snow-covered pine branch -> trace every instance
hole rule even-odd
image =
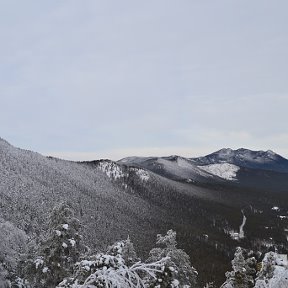
[[[111,288],[143,288],[148,287],[148,284],[144,277],[147,276],[156,279],[156,272],[161,273],[164,266],[169,257],[167,257],[153,263],[146,263],[138,262],[134,264],[130,267],[123,265],[117,269],[110,267],[109,269],[105,266],[101,269],[99,269],[94,273],[89,276],[86,280],[83,285],[77,286],[75,287],[79,288],[86,288],[99,287],[100,282],[104,287]]]

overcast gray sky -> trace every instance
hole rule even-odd
[[[189,0],[101,1],[55,1],[20,1],[1,1],[0,18],[0,95],[1,99],[0,136],[15,146],[67,159],[81,160],[102,158],[119,159],[126,156],[140,156],[176,154],[189,157],[204,155],[224,147],[238,148],[242,147],[258,150],[273,150],[288,158],[288,1],[243,0],[193,1]]]

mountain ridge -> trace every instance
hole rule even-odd
[[[230,148],[223,148],[219,150],[206,155],[207,156],[188,158],[176,155],[167,156],[159,157],[139,157],[135,156],[123,158],[116,162],[131,165],[133,164],[142,166],[146,161],[156,161],[160,159],[171,160],[183,159],[186,161],[190,161],[196,165],[201,166],[215,164],[227,163],[235,165],[244,168],[258,169],[279,172],[288,173],[288,159],[287,159],[271,150],[264,151],[260,150],[257,151],[244,148],[240,148],[234,150]]]
[[[247,161],[253,162],[253,161],[259,164],[258,169],[268,170],[288,173],[288,159],[279,154],[278,154],[271,150],[253,150],[246,148],[230,149],[232,148],[222,148],[218,150],[208,154],[204,156],[194,157],[185,157],[180,155],[158,156],[130,156],[122,158],[116,161],[111,160],[103,158],[83,161],[77,161],[61,159],[57,157],[45,156],[44,157],[68,161],[73,162],[86,162],[102,160],[109,160],[118,163],[127,164],[127,165],[145,161],[153,159],[163,159],[170,160],[183,159],[186,161],[192,161],[198,165],[218,164],[224,162],[225,162],[239,166],[244,167],[250,168],[257,167],[252,165],[247,166]],[[18,149],[22,151],[28,151],[42,155],[41,153],[36,152],[29,150],[16,147],[0,136],[0,145],[7,147]],[[275,170],[275,167],[267,168],[267,164],[271,164],[272,161],[282,161],[281,165],[286,167],[279,168]]]

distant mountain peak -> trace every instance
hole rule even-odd
[[[268,150],[265,152],[269,155],[273,155],[273,156],[277,155],[274,151],[270,150]]]
[[[241,148],[234,150],[230,148],[224,148],[205,156],[192,159],[199,165],[206,165],[224,163],[228,163],[236,165],[240,167],[258,169],[269,170],[288,173],[288,160],[277,154],[273,150],[261,151],[263,150],[255,151],[244,148]]]
[[[236,150],[229,148],[223,148],[206,156],[205,157],[209,156],[210,155],[218,155],[221,157],[225,157],[232,156],[230,157],[241,156],[245,156],[252,155],[260,157],[276,157],[274,156],[282,157],[279,155],[272,150],[262,151],[264,150],[259,150],[257,151],[244,148],[234,149]]]
[[[216,152],[229,153],[233,151],[234,150],[230,148],[223,148],[219,150]]]
[[[220,155],[230,155],[234,153],[236,151],[230,148],[223,148],[213,153],[217,154],[216,153]]]

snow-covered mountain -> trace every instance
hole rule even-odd
[[[235,150],[225,148],[203,157],[193,158],[186,158],[178,156],[160,157],[130,157],[122,159],[117,163],[144,168],[167,178],[183,182],[203,184],[222,184],[225,182],[234,182],[261,188],[267,186],[267,180],[270,183],[277,179],[273,185],[277,182],[282,185],[286,178],[288,171],[288,160],[270,150],[266,151],[254,151],[242,148]]]
[[[195,158],[190,159],[199,165],[205,165],[225,163],[233,164],[234,165],[245,168],[257,169],[273,171],[278,172],[288,173],[288,160],[270,150],[266,151],[254,151],[242,148],[235,150],[229,148],[225,148],[218,151],[203,157]]]
[[[235,172],[235,169],[231,167],[220,165],[219,164],[217,168],[209,165],[205,166],[200,166],[192,160],[190,159],[178,156],[171,156],[167,157],[132,157],[121,159],[118,163],[144,168],[158,174],[173,180],[183,181],[188,183],[203,182],[220,181],[224,179],[232,180],[232,176],[229,176],[235,173],[230,173],[227,171],[230,167]]]

